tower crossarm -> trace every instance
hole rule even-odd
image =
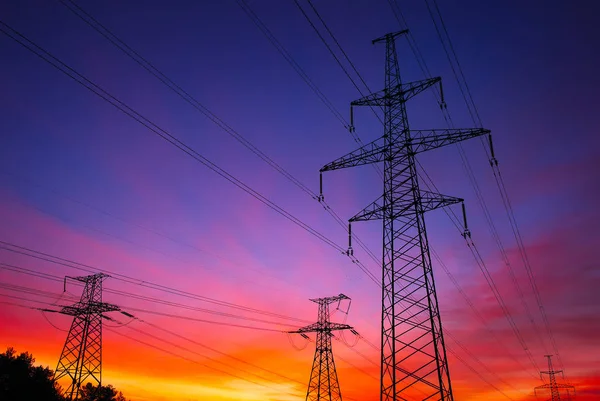
[[[470,128],[466,129],[445,129],[423,130],[410,130],[410,143],[412,146],[411,152],[415,154],[438,148],[477,137],[490,134],[490,130],[482,128]]]
[[[427,191],[422,191],[422,199],[419,212],[422,213],[444,207],[463,202],[462,198],[453,197]],[[382,220],[386,215],[387,208],[383,204],[383,196],[381,196],[358,213],[348,220],[350,222],[376,220]],[[407,197],[405,198],[400,198],[391,205],[394,211],[392,218],[398,218],[402,216],[408,216],[415,213],[415,200],[411,198]]]
[[[120,311],[120,308],[116,305],[106,303],[90,302],[82,305],[64,306],[61,308],[60,313],[65,315],[76,316],[92,314],[109,312],[116,311]]]
[[[422,208],[420,212],[422,213],[444,207],[463,202],[464,200],[461,198],[454,197],[432,192],[422,190],[421,193],[422,199],[421,206]],[[407,215],[408,210],[403,214]]]
[[[409,152],[413,154],[421,153],[427,151],[460,142],[485,135],[489,135],[491,131],[483,128],[469,128],[465,129],[445,129],[423,130],[410,130],[410,139],[406,140],[402,138],[396,143],[392,145],[391,154],[395,157],[400,157],[403,159],[406,154],[406,149],[410,146]],[[331,171],[346,168],[381,162],[385,160],[387,148],[385,144],[385,137],[381,137],[327,164],[320,169],[320,172]],[[404,160],[399,160],[398,163],[402,163]]]
[[[349,222],[362,221],[376,220],[380,220],[384,218],[385,209],[383,205],[383,195],[375,201],[370,204],[355,215],[349,219]]]
[[[344,300],[350,300],[350,298],[341,292],[339,295],[323,298],[308,299],[311,301],[319,304],[323,303],[326,304],[330,304],[337,301],[338,302]]]
[[[558,388],[565,389],[573,389],[574,387],[575,386],[563,383],[555,383],[554,385],[550,383],[546,383],[548,384],[537,386],[533,389],[539,390],[544,389]]]
[[[308,325],[293,331],[289,331],[288,333],[293,334],[307,333],[314,332],[326,332],[342,330],[354,330],[352,326],[346,324],[342,324],[338,323],[328,322],[324,324],[319,322]]]
[[[385,146],[383,137],[381,137],[327,164],[320,169],[320,172],[331,171],[346,168],[369,164],[380,162],[384,160],[384,153]]]
[[[441,81],[441,77],[431,78],[397,85],[390,90],[386,89],[372,93],[357,100],[351,102],[351,106],[375,106],[382,107],[386,105],[397,103],[404,102],[417,95],[432,86]]]

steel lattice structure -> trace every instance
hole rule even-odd
[[[64,345],[55,373],[55,382],[66,377],[70,378],[70,383],[64,394],[68,400],[77,400],[79,396],[79,390],[84,383],[91,382],[98,388],[101,384],[102,362],[102,327],[103,313],[120,310],[118,306],[102,302],[102,281],[109,276],[102,273],[81,277],[68,277],[71,279],[85,283],[80,301],[70,306],[62,306],[60,313],[73,316],[73,320]]]
[[[558,383],[556,379],[556,374],[561,374],[562,370],[557,371],[553,370],[552,360],[551,359],[552,355],[544,355],[548,360],[548,371],[544,371],[540,372],[541,378],[543,374],[547,374],[549,377],[549,383],[539,386],[535,387],[534,391],[537,397],[538,390],[546,390],[550,392],[551,398],[547,399],[547,401],[569,401],[572,399],[569,390],[575,391],[575,387],[571,385],[566,384]],[[566,390],[566,394],[561,397],[560,390]]]
[[[382,162],[384,169],[384,187],[382,196],[348,221],[383,220],[381,379],[381,401],[394,401],[409,398],[413,399],[453,401],[450,376],[425,224],[424,213],[445,206],[461,203],[462,199],[420,190],[415,157],[419,153],[484,135],[489,135],[490,131],[482,128],[468,129],[410,130],[407,117],[406,101],[436,84],[442,84],[439,77],[408,83],[402,83],[396,51],[395,38],[408,32],[404,30],[375,39],[373,43],[384,42],[386,46],[385,88],[351,103],[351,130],[353,130],[353,106],[374,106],[382,108],[384,113],[384,136],[324,166],[320,172]],[[348,252],[352,252],[351,243]]]
[[[309,299],[319,305],[318,314],[318,321],[294,331],[288,333],[298,333],[304,335],[311,332],[317,333],[316,338],[316,348],[306,398],[307,401],[341,401],[342,398],[332,350],[332,332],[340,330],[350,330],[356,332],[350,325],[330,322],[330,304],[344,300],[349,300],[351,299],[342,293],[337,296],[314,299]]]

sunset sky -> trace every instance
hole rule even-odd
[[[352,325],[364,339],[348,333],[332,342],[342,394],[347,400],[378,401],[381,291],[352,260],[112,106],[0,32],[0,352],[10,346],[33,353],[38,363],[55,368],[71,321],[68,316],[37,311],[26,307],[58,308],[79,298],[82,287],[69,280],[64,294],[61,278],[102,270],[113,274],[104,282],[104,298],[138,319],[111,312],[114,321],[104,321],[103,384],[112,384],[133,401],[202,400],[296,401],[305,399],[315,343],[284,333],[317,320],[317,306],[308,299],[345,294],[353,301],[333,309],[332,320]],[[492,131],[497,159],[560,358],[552,359],[583,401],[600,400],[600,212],[599,57],[598,5],[590,1],[439,1],[439,8],[484,126]],[[258,28],[237,1],[84,1],[76,3],[225,123],[311,191],[318,193],[320,167],[359,146],[340,122]],[[507,268],[455,145],[418,156],[421,164],[443,194],[464,198],[472,237],[523,340],[519,341],[460,233],[442,210],[426,215],[430,245],[445,265],[432,258],[456,401],[534,401],[533,387],[544,384],[538,372],[547,368],[545,354],[555,354],[482,142],[474,139],[462,145],[510,264]],[[348,234],[320,204],[122,52],[58,1],[0,1],[0,30],[12,28],[291,215],[345,250]],[[435,1],[311,1],[370,89],[381,90],[384,84],[384,47],[370,40],[401,29],[389,3],[398,4],[432,76],[442,76],[447,106],[457,128],[474,126],[426,5]],[[349,119],[349,103],[362,97],[292,0],[245,1],[345,121]],[[359,167],[324,174],[324,193],[327,204],[345,221],[382,194],[382,181],[373,168]],[[412,129],[447,127],[433,93],[425,92],[407,106]],[[365,143],[383,135],[382,126],[368,109],[354,110],[355,131]],[[425,78],[406,39],[400,38],[397,47],[404,81]],[[381,258],[381,222],[353,224],[353,231],[377,257]],[[305,0],[297,0],[365,95],[367,90]],[[382,267],[356,245],[355,257],[379,279]],[[157,284],[177,291],[151,289]]]

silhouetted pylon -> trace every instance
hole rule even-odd
[[[409,100],[427,89],[439,84],[442,99],[440,106],[445,107],[440,77],[405,83],[401,78],[395,39],[409,31],[405,30],[376,38],[373,43],[385,43],[385,85],[383,90],[369,94],[351,103],[349,129],[354,132],[353,108],[360,106],[378,107],[384,111],[384,135],[320,168],[321,174],[328,171],[376,163],[383,163],[383,195],[351,218],[349,222],[383,220],[381,376],[381,401],[397,401],[416,392],[423,394],[423,401],[453,401],[453,397],[448,362],[424,216],[429,211],[454,204],[463,203],[463,199],[432,192],[421,189],[416,156],[424,152],[485,135],[489,135],[491,131],[481,128],[412,130],[409,126],[406,104]],[[349,243],[348,256],[353,252]],[[323,200],[322,185],[319,200]],[[349,239],[353,238],[349,226]],[[465,236],[470,235],[465,227]]]
[[[556,374],[562,374],[562,370],[557,371],[553,370],[552,361],[551,359],[552,355],[544,355],[548,360],[548,371],[541,371],[539,376],[543,379],[543,374],[547,374],[549,377],[549,383],[539,386],[535,387],[534,392],[537,397],[538,390],[547,390],[550,392],[551,398],[547,399],[547,401],[569,401],[572,399],[569,390],[573,390],[573,395],[575,392],[575,387],[568,384],[558,383],[556,379]],[[560,390],[566,390],[566,394],[561,396]]]
[[[70,383],[64,394],[67,400],[77,400],[79,396],[79,390],[84,383],[89,382],[98,388],[101,384],[102,364],[102,327],[103,313],[121,310],[118,306],[102,302],[102,281],[109,276],[102,273],[81,277],[68,277],[85,284],[80,301],[70,306],[63,306],[59,312],[63,314],[73,316],[73,320],[57,365],[54,380],[57,381],[65,377],[70,378]]]
[[[294,331],[288,333],[298,333],[306,337],[306,333],[316,332],[316,348],[306,398],[307,401],[341,401],[342,398],[335,365],[332,349],[332,343],[333,331],[344,330],[350,330],[355,333],[353,327],[343,324],[330,322],[330,314],[329,305],[335,302],[339,302],[343,300],[350,300],[350,298],[343,294],[336,296],[325,298],[309,299],[319,305],[318,314],[318,321]]]

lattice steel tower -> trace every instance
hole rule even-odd
[[[336,296],[325,298],[309,299],[319,305],[317,322],[288,333],[298,333],[304,335],[311,332],[317,333],[316,338],[316,349],[310,377],[306,400],[309,401],[341,401],[342,399],[332,349],[332,332],[340,330],[354,330],[350,325],[330,322],[330,304],[344,300],[349,300],[350,298],[343,294]]]
[[[85,382],[91,382],[97,387],[101,386],[102,358],[102,325],[103,313],[120,310],[118,306],[102,302],[102,281],[109,276],[102,273],[82,277],[68,277],[85,284],[80,301],[70,306],[64,306],[59,312],[74,317],[55,372],[55,382],[65,377],[70,378],[70,384],[63,395],[69,400],[77,400],[79,396],[79,389]]]
[[[544,371],[540,372],[541,378],[543,374],[547,374],[549,377],[549,383],[539,386],[535,387],[534,391],[536,395],[538,390],[547,390],[550,392],[551,398],[547,399],[547,401],[571,401],[571,396],[568,390],[573,390],[573,394],[575,391],[575,387],[571,385],[566,384],[558,383],[556,379],[556,374],[561,374],[563,370],[557,371],[553,371],[552,361],[551,359],[552,355],[544,355],[548,360],[548,371]],[[560,396],[560,390],[566,390],[566,395]]]
[[[375,39],[373,43],[385,42],[386,47],[385,88],[351,103],[351,130],[354,130],[352,107],[357,106],[373,106],[382,108],[384,113],[384,136],[324,166],[320,172],[382,162],[384,171],[384,187],[382,196],[348,221],[383,220],[381,379],[381,401],[401,400],[406,397],[430,400],[453,400],[451,383],[425,225],[424,212],[462,202],[461,199],[421,190],[415,162],[416,154],[490,133],[489,129],[475,129],[409,130],[405,102],[431,86],[442,82],[440,77],[402,84],[395,45],[395,38],[408,32],[404,30]],[[351,243],[348,252],[352,252]]]

